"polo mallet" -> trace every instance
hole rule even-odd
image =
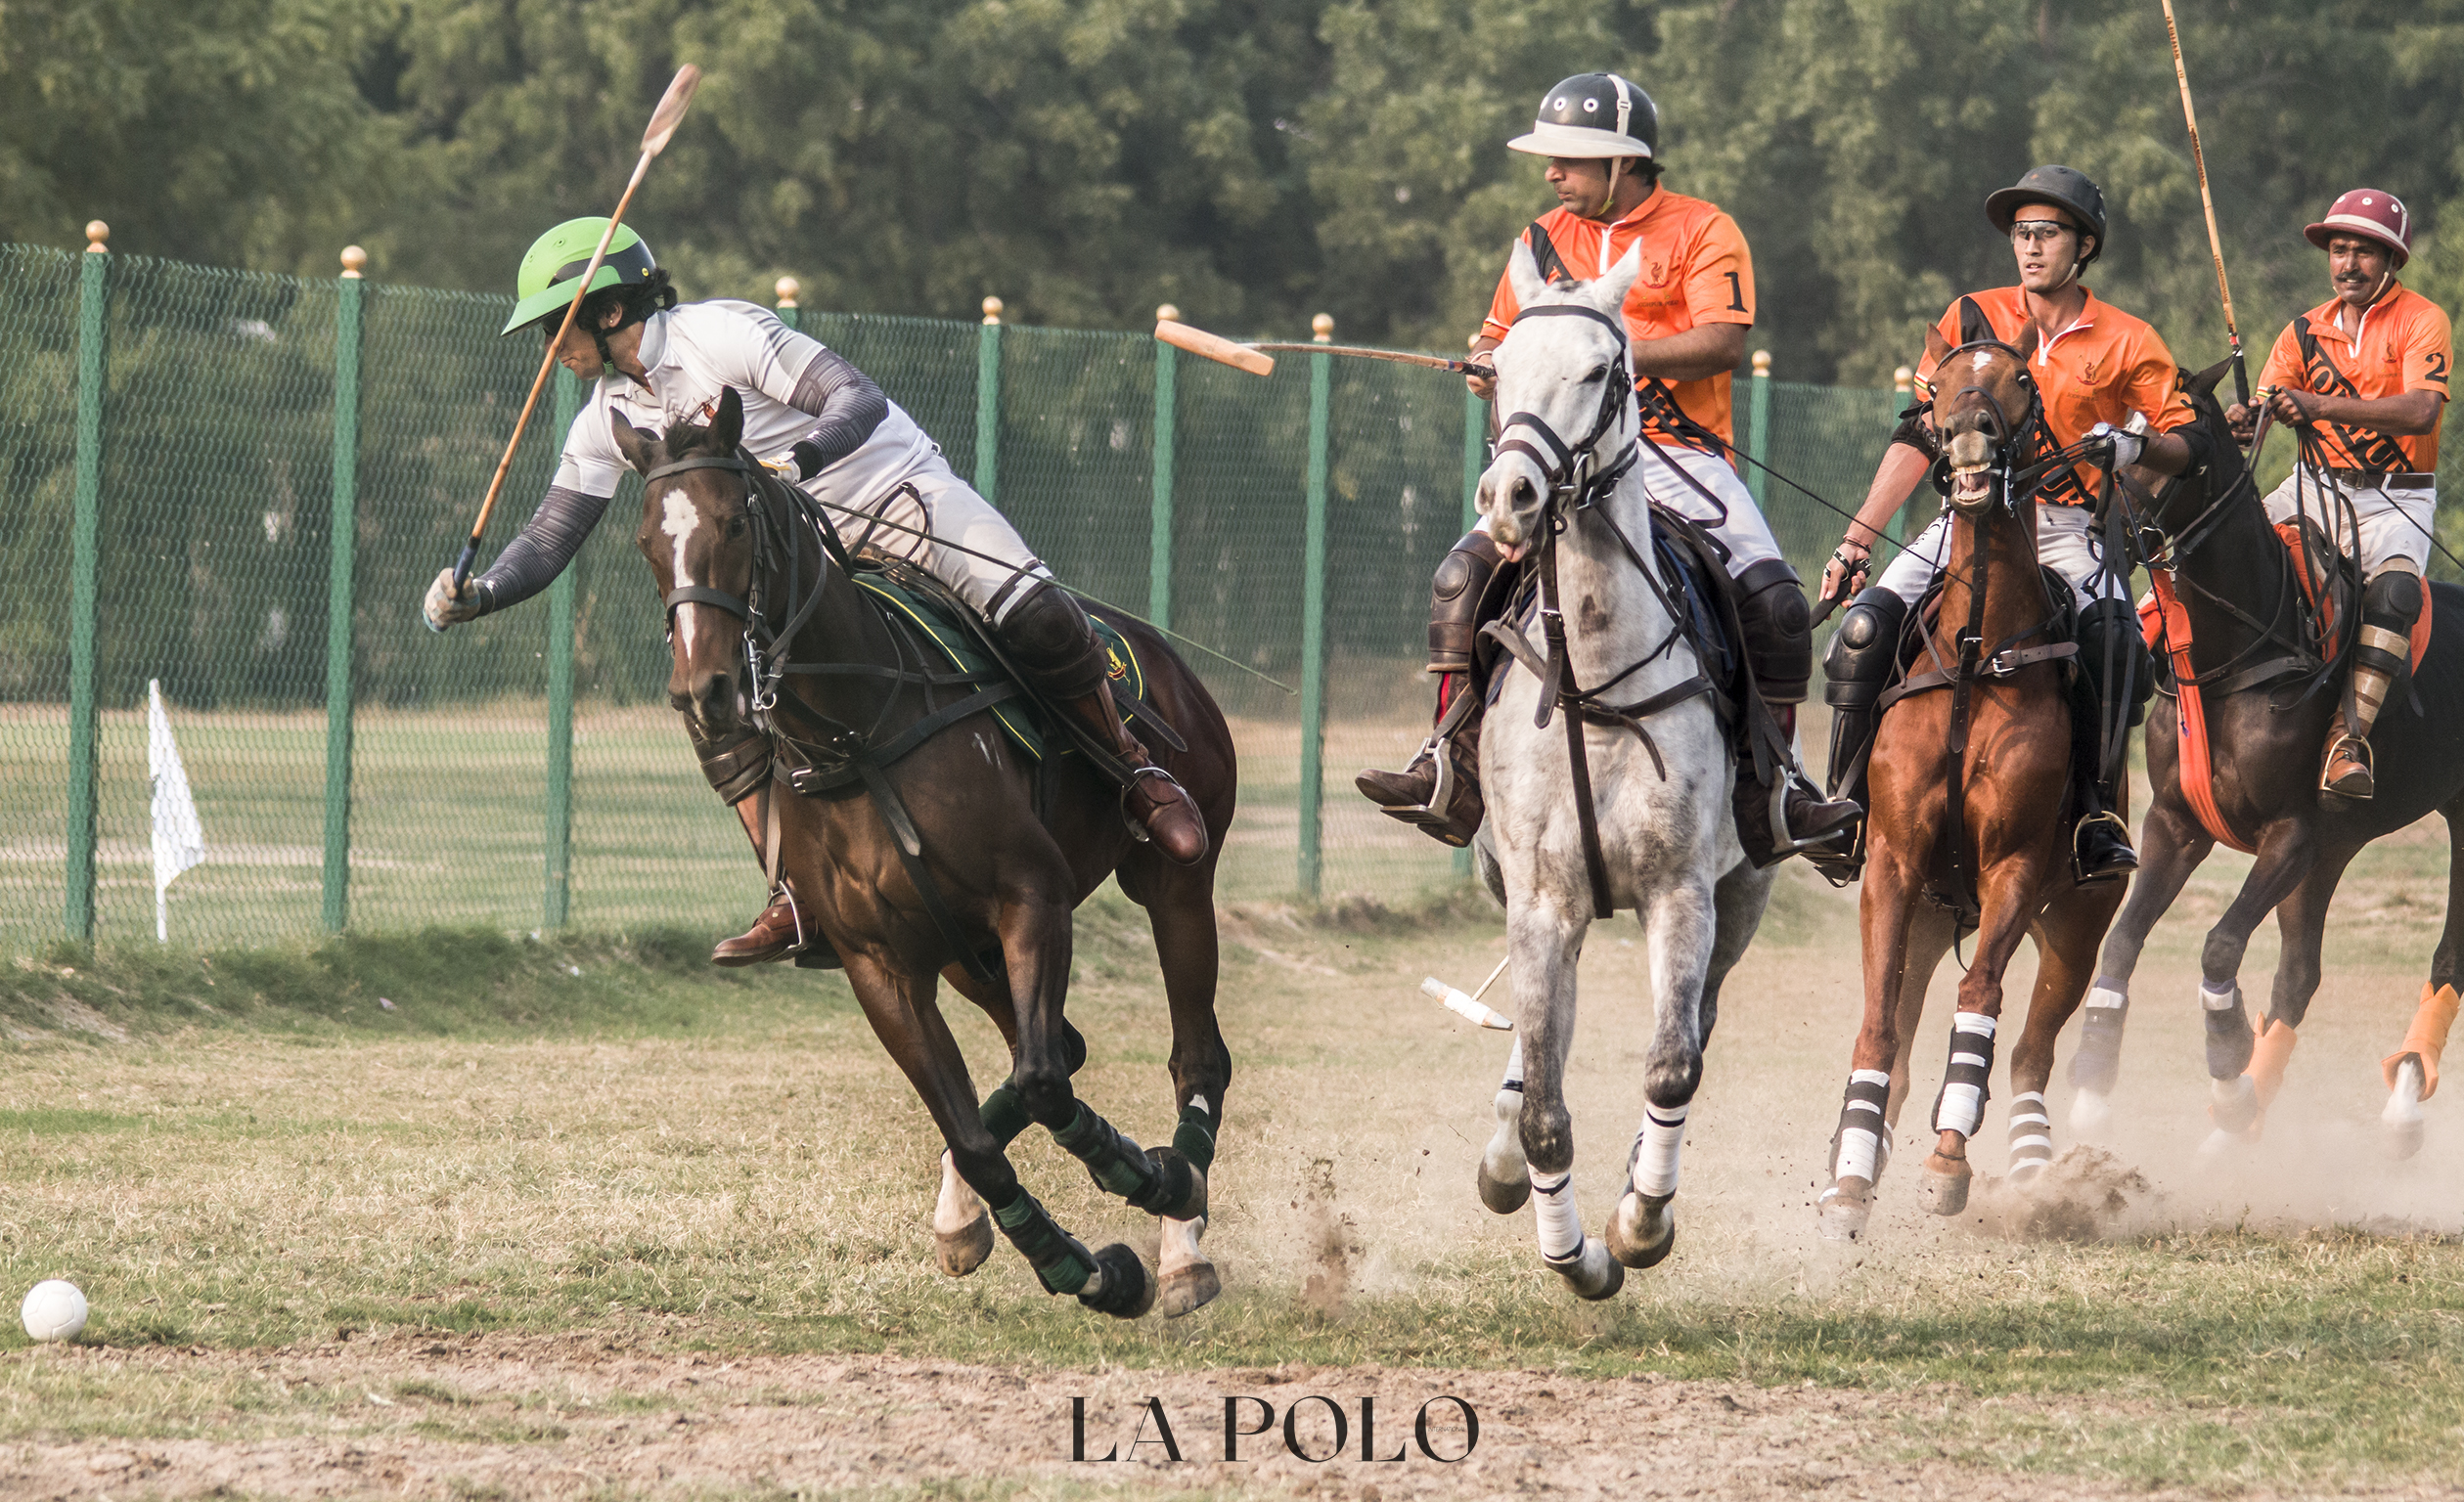
[[[549,341],[541,364],[495,472],[471,531],[458,558],[453,575],[454,595],[459,596],[470,576],[481,539],[515,459],[529,419],[557,362],[556,352],[572,327],[634,195],[654,158],[668,143],[684,117],[701,75],[699,67],[689,64],[677,71],[657,107],[641,142],[641,155],[617,205],[582,276],[555,338]]]
[[[2250,394],[2243,345],[2229,288],[2215,210],[2172,0],[2162,2],[2205,214],[2205,221],[2227,327],[2237,404],[2247,406]]]
[[[1510,961],[1510,954],[1503,958],[1475,992],[1467,994],[1433,977],[1425,977],[1418,987],[1421,993],[1444,1005],[1448,1009],[1483,1028],[1501,1031],[1514,1031],[1513,1021],[1484,1004],[1480,999],[1505,971]]]
[[[1158,320],[1153,337],[1176,347],[1264,377],[1272,375],[1275,367],[1274,352],[1330,354],[1415,366],[1462,374],[1477,369],[1465,361],[1419,353],[1329,344],[1274,342],[1240,343],[1173,320]]]

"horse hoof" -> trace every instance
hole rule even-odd
[[[953,1278],[965,1277],[982,1265],[991,1254],[994,1244],[994,1233],[990,1214],[982,1214],[956,1233],[935,1232],[935,1259],[940,1271]]]
[[[1196,1219],[1205,1217],[1208,1207],[1206,1174],[1177,1150],[1168,1146],[1147,1149],[1146,1155],[1156,1174],[1147,1193],[1132,1203],[1133,1207],[1167,1219]]]
[[[2260,1110],[2254,1079],[2245,1075],[2237,1075],[2229,1079],[2212,1080],[2211,1117],[2217,1128],[2223,1133],[2239,1135],[2251,1132],[2258,1121]]]
[[[1972,1171],[1964,1160],[1949,1160],[1936,1153],[1929,1156],[1920,1178],[1918,1193],[1924,1208],[1931,1214],[1943,1216],[1956,1215],[1966,1210],[1972,1179]]]
[[[1510,1176],[1494,1173],[1489,1160],[1484,1157],[1479,1170],[1477,1183],[1479,1198],[1488,1210],[1501,1215],[1517,1214],[1527,1204],[1530,1192],[1528,1170],[1519,1170]]]
[[[1546,1264],[1564,1279],[1579,1298],[1592,1302],[1604,1301],[1615,1296],[1623,1288],[1625,1265],[1611,1255],[1606,1245],[1597,1238],[1586,1237],[1580,1252],[1564,1262],[1549,1260]]]
[[[1817,1227],[1822,1240],[1855,1241],[1860,1238],[1867,1224],[1872,1207],[1872,1192],[1870,1183],[1859,1188],[1844,1181],[1823,1193],[1817,1212]]]
[[[1615,1261],[1629,1268],[1647,1269],[1663,1261],[1673,1250],[1676,1226],[1671,1196],[1645,1197],[1630,1189],[1621,1199],[1607,1228],[1606,1245]]]
[[[1217,1269],[1210,1260],[1170,1269],[1160,1276],[1159,1307],[1166,1318],[1178,1318],[1209,1303],[1220,1295],[1222,1286]]]
[[[2102,1092],[2083,1087],[2076,1093],[2069,1117],[2069,1126],[2074,1134],[2084,1135],[2099,1132],[2109,1121],[2112,1113],[2109,1098]]]
[[[1140,1318],[1154,1305],[1157,1286],[1136,1252],[1125,1244],[1113,1243],[1093,1254],[1098,1277],[1095,1289],[1081,1291],[1077,1297],[1084,1306],[1123,1320]]]

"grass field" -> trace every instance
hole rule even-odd
[[[0,1339],[0,1492],[13,1495],[892,1496],[1345,1494],[1789,1495],[1813,1487],[1969,1496],[2445,1490],[2464,1483],[2464,1215],[2454,1169],[2464,1125],[2442,1095],[2424,1155],[2399,1166],[2375,1151],[2376,1061],[2401,1033],[2434,935],[2442,838],[2423,828],[2373,853],[2350,881],[2321,995],[2260,1152],[2205,1166],[2192,953],[2239,871],[2218,861],[2158,935],[2142,973],[2108,1161],[2079,1170],[2101,1208],[2087,1242],[2021,1235],[2005,1199],[1948,1223],[1914,1211],[1906,1151],[1941,1070],[1942,1002],[1917,1052],[1916,1099],[1871,1234],[1853,1248],[1817,1242],[1812,1213],[1855,1013],[1853,903],[1793,872],[1728,995],[1691,1129],[1677,1256],[1605,1305],[1577,1305],[1537,1263],[1528,1216],[1491,1218],[1469,1191],[1503,1039],[1467,1029],[1412,992],[1422,973],[1476,980],[1501,950],[1501,931],[1478,905],[1398,916],[1369,904],[1232,909],[1223,1009],[1236,1063],[1207,1236],[1228,1292],[1188,1319],[1115,1324],[1043,1296],[1008,1249],[963,1284],[933,1272],[927,1229],[938,1143],[835,977],[705,970],[696,929],[531,942],[484,929],[182,955],[145,946],[27,954],[0,977],[0,1289],[72,1276],[97,1311],[76,1348]],[[1381,1414],[1448,1390],[1481,1405],[1488,1437],[1465,1467],[1142,1468],[1134,1480],[1067,1463],[1069,1397],[1093,1394],[1100,1425],[1157,1393],[1205,1434],[1224,1393],[1377,1392]],[[1143,1141],[1168,1133],[1162,1014],[1137,911],[1106,896],[1084,912],[1071,1013],[1098,1042],[1081,1091]],[[1572,1090],[1588,1220],[1604,1216],[1638,1108],[1641,950],[1623,924],[1593,931]],[[1016,1154],[1031,1187],[1080,1235],[1154,1248],[1152,1223],[1108,1202],[1038,1132]],[[991,1029],[953,1013],[980,1085],[1003,1068]],[[1999,1168],[1999,1108],[1978,1153]]]

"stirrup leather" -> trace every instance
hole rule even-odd
[[[2338,793],[2328,782],[2327,772],[2341,756],[2349,753],[2375,784],[2374,753],[2366,737],[2347,729],[2341,732],[2331,743],[2321,765],[2319,790],[2348,797],[2353,795]]]

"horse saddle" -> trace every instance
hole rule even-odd
[[[2209,690],[2222,695],[2336,663],[2350,633],[2343,628],[2356,609],[2361,588],[2356,560],[2336,549],[2316,521],[2305,517],[2276,524],[2274,530],[2289,558],[2307,607],[2301,612],[2308,660],[2289,655],[2275,656],[2218,680]],[[2169,622],[2167,605],[2153,589],[2137,604],[2143,639],[2158,660],[2158,687],[2167,694],[2176,694],[2174,653],[2186,651],[2191,640],[2187,611],[2175,603]],[[2433,623],[2432,591],[2424,589],[2422,608],[2410,632],[2410,665],[2417,668],[2429,645]]]

